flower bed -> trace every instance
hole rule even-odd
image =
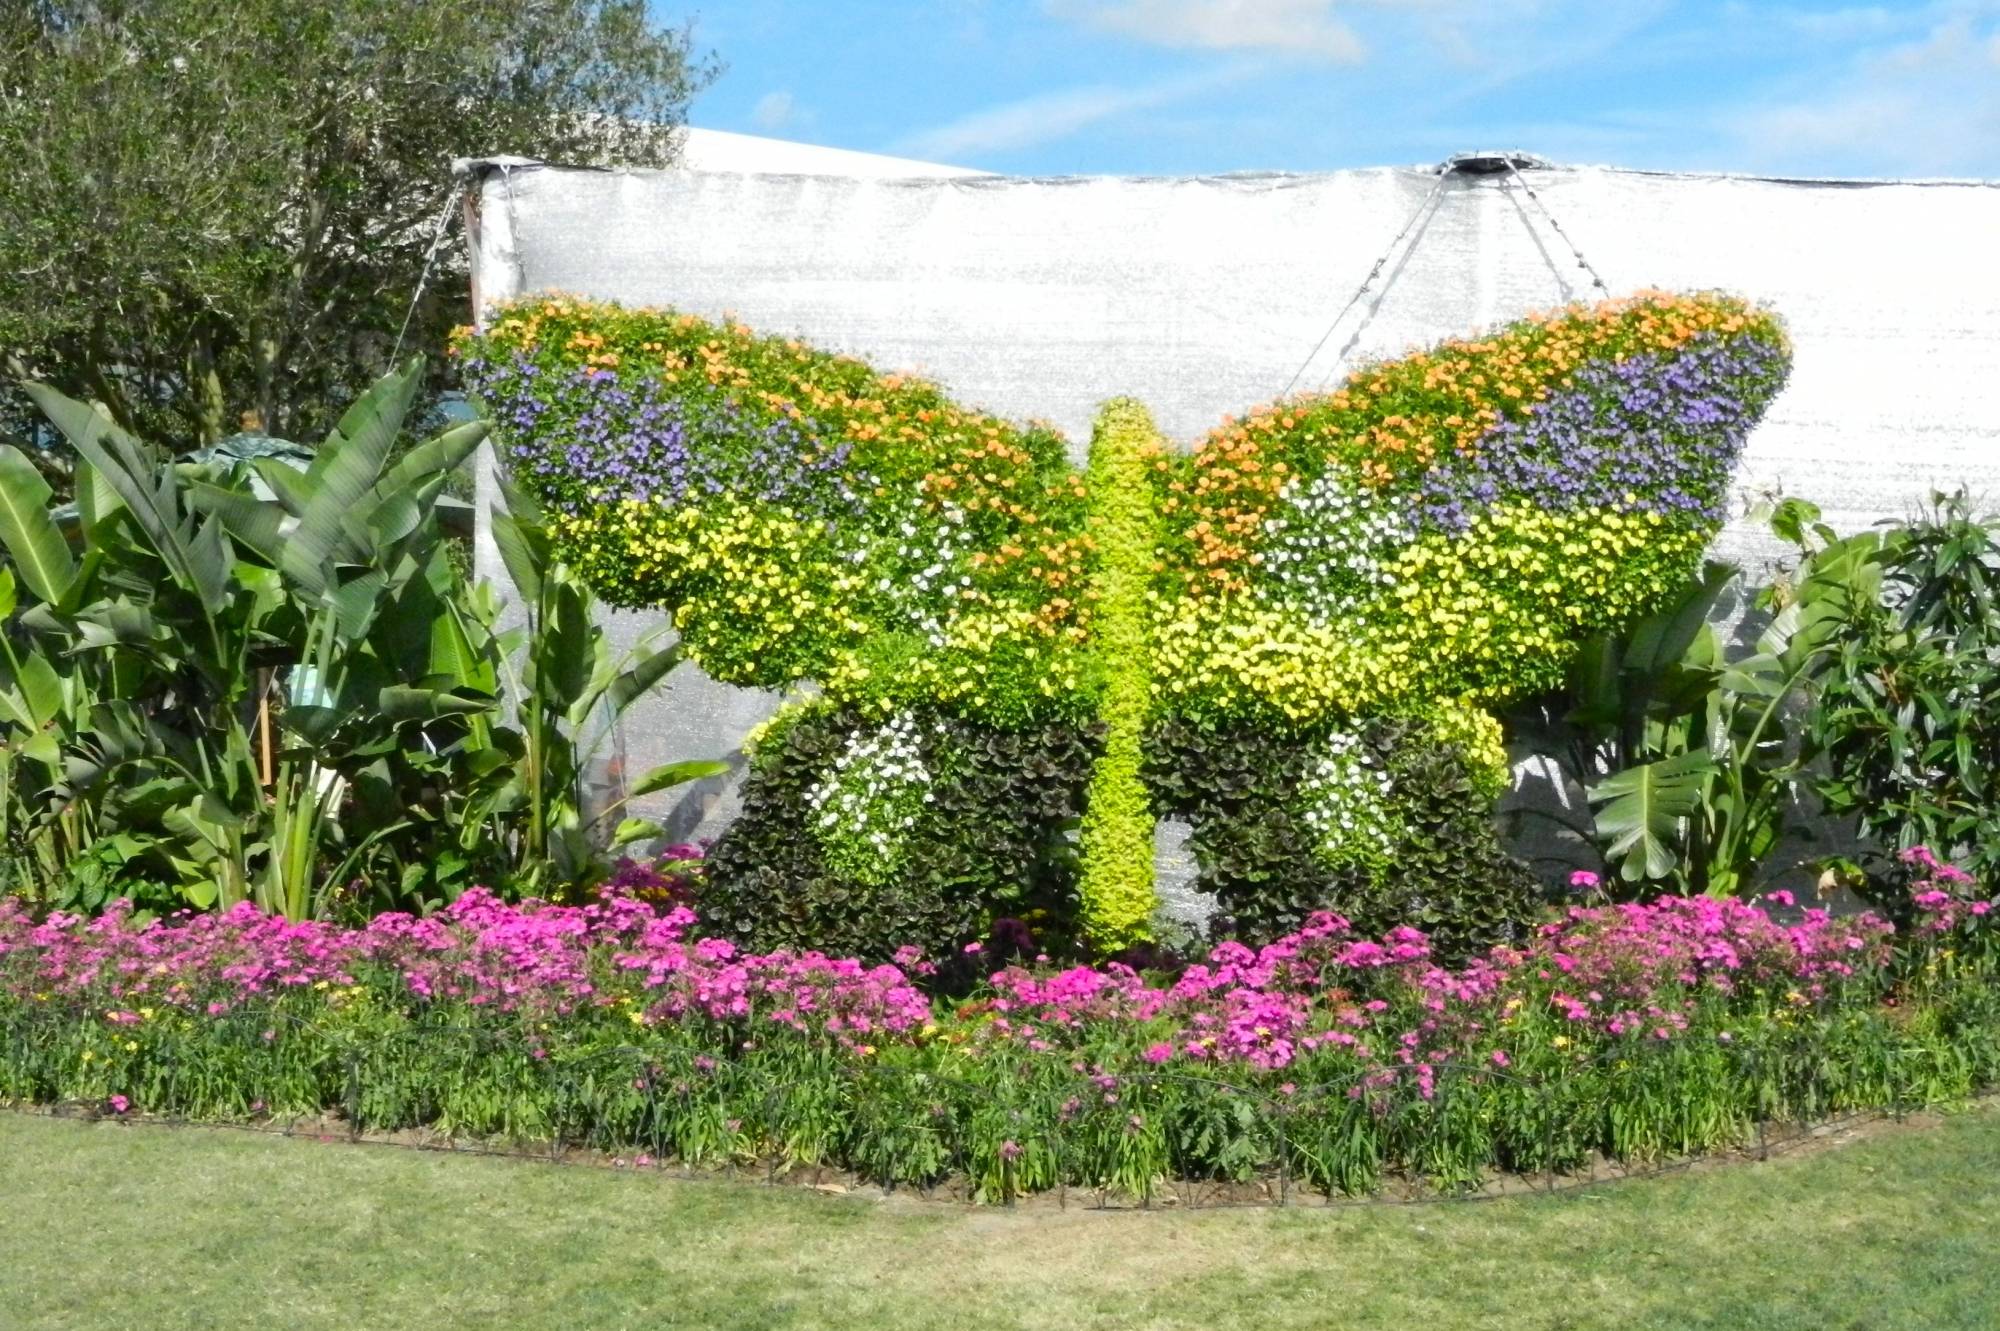
[[[1760,1120],[1953,1101],[2000,1075],[2000,1004],[1991,909],[1957,873],[1919,862],[1908,927],[1808,910],[1785,922],[1760,906],[1702,899],[1572,908],[1519,949],[1499,949],[1458,969],[1435,965],[1425,935],[1407,927],[1370,940],[1329,915],[1259,950],[1226,943],[1173,979],[1154,981],[1120,965],[1053,971],[1007,965],[962,1003],[929,998],[918,983],[937,964],[906,951],[899,965],[868,966],[809,953],[746,954],[697,934],[693,912],[617,894],[588,906],[508,905],[475,891],[432,919],[385,914],[361,929],[282,921],[247,908],[136,925],[125,913],[32,922],[14,903],[0,904],[0,1098],[214,1118],[337,1112],[357,1126],[590,1144],[701,1164],[757,1160],[842,1166],[879,1181],[919,1183],[962,1172],[987,1197],[1063,1184],[1145,1190],[1165,1176],[1246,1180],[1279,1168],[1319,1188],[1365,1192],[1391,1172],[1462,1186],[1496,1170],[1574,1169],[1598,1153],[1626,1162],[1728,1147]]]

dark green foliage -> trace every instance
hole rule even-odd
[[[1334,910],[1370,934],[1408,923],[1427,932],[1440,956],[1458,958],[1518,937],[1537,912],[1539,887],[1527,866],[1505,853],[1498,839],[1490,798],[1478,791],[1471,767],[1457,746],[1436,742],[1421,721],[1376,721],[1362,731],[1365,746],[1392,782],[1388,803],[1399,831],[1383,866],[1325,867],[1301,807],[1301,787],[1314,769],[1323,735],[1281,737],[1249,729],[1216,729],[1174,720],[1155,728],[1149,749],[1147,781],[1163,814],[1188,818],[1201,889],[1217,894],[1224,917],[1216,931],[1257,942],[1289,932],[1316,910]]]
[[[855,733],[871,724],[850,710],[809,710],[766,738],[744,789],[744,810],[712,852],[699,909],[710,928],[758,949],[789,947],[883,959],[906,943],[948,959],[966,941],[986,938],[994,918],[1026,918],[1043,950],[1057,951],[1070,942],[1076,874],[1067,831],[1079,814],[1096,740],[1066,724],[1013,732],[941,716],[926,731],[925,763],[937,774],[932,801],[903,850],[904,871],[877,887],[829,873],[808,799]],[[1409,923],[1429,933],[1440,956],[1455,959],[1517,937],[1536,913],[1538,886],[1527,867],[1503,852],[1486,797],[1459,748],[1432,739],[1421,721],[1382,721],[1367,726],[1364,741],[1393,782],[1390,806],[1401,832],[1383,867],[1326,867],[1300,807],[1300,787],[1315,767],[1321,735],[1281,737],[1246,729],[1219,729],[1177,720],[1160,724],[1149,738],[1144,778],[1161,815],[1188,818],[1201,889],[1220,898],[1216,933],[1258,942],[1284,934],[1317,910],[1335,910],[1371,934]]]
[[[1817,676],[1809,733],[1825,756],[1828,774],[1816,784],[1829,809],[1857,817],[1864,832],[1894,850],[1925,844],[1990,883],[2000,871],[2000,598],[2000,523],[1974,515],[1964,494],[1935,497],[1930,511],[1883,534],[1870,562],[1880,579],[1856,578],[1846,590],[1838,647]]]
[[[666,26],[643,0],[7,0],[0,12],[0,282],[0,365],[104,404],[127,430],[176,442],[214,442],[252,415],[265,430],[299,439],[320,434],[403,348],[435,348],[465,313],[464,246],[434,246],[439,219],[454,213],[450,160],[499,150],[571,164],[662,165],[673,159],[689,102],[713,74],[684,29]],[[29,423],[23,400],[0,392],[0,426]],[[419,276],[434,258],[432,277],[418,300]]]
[[[1389,871],[1337,907],[1366,931],[1379,933],[1403,923],[1428,933],[1438,954],[1455,959],[1519,937],[1539,911],[1541,886],[1527,865],[1507,853],[1499,841],[1491,798],[1480,791],[1471,768],[1457,747],[1429,740],[1419,725],[1394,723],[1378,727],[1371,736],[1393,781],[1391,803],[1402,825],[1402,838],[1391,856]]]
[[[810,710],[765,739],[743,789],[744,810],[712,850],[698,906],[708,928],[759,949],[786,947],[880,960],[909,944],[946,959],[965,942],[986,938],[996,917],[1024,918],[1044,945],[1060,945],[1074,908],[1075,864],[1068,833],[1079,815],[1097,744],[1094,732],[1066,723],[1016,731],[993,728],[943,715],[924,728],[926,764],[937,774],[925,812],[905,843],[901,871],[882,885],[864,885],[827,871],[808,796],[838,758],[852,735],[871,724],[852,710]]]

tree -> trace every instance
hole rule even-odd
[[[405,349],[435,347],[462,307],[466,261],[456,247],[444,247],[421,301],[410,304],[441,223],[453,221],[452,157],[505,152],[576,164],[664,165],[673,159],[689,102],[716,74],[687,29],[656,25],[642,0],[8,0],[0,10],[0,314],[0,364],[104,405],[125,428],[154,437],[206,443],[248,425],[289,437],[316,437],[390,364],[400,335]],[[17,423],[32,418],[17,396],[0,408]]]

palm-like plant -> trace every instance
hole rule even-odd
[[[1769,589],[1761,597],[1768,621],[1747,653],[1731,657],[1713,621],[1717,605],[1737,586],[1739,571],[1714,563],[1670,605],[1623,634],[1601,638],[1586,646],[1572,675],[1572,722],[1582,737],[1581,769],[1609,772],[1588,791],[1604,851],[1625,881],[1720,896],[1748,891],[1785,828],[1785,816],[1814,750],[1792,723],[1815,677],[1838,650],[1852,598],[1872,599],[1880,575],[1870,557],[1879,539],[1873,535],[1841,540],[1824,527],[1794,582]],[[1813,516],[1807,507],[1788,500],[1772,517],[1778,532],[1796,537]]]
[[[12,564],[0,569],[0,818],[16,859],[36,881],[56,882],[80,863],[145,861],[197,907],[248,900],[295,918],[329,909],[360,881],[378,905],[430,906],[482,878],[535,891],[588,877],[594,850],[658,831],[640,819],[604,826],[623,803],[586,818],[582,787],[592,718],[620,711],[674,667],[678,651],[651,638],[618,658],[594,621],[594,598],[553,558],[542,519],[521,501],[497,525],[526,626],[503,634],[495,589],[467,585],[450,560],[435,509],[450,476],[481,442],[484,423],[462,424],[398,456],[393,452],[422,373],[415,359],[356,401],[302,470],[270,458],[175,465],[92,408],[37,385],[28,390],[77,452],[77,557],[49,505],[52,493],[29,457],[0,444],[0,542]],[[627,798],[725,769],[718,763],[677,763],[646,775]]]
[[[549,882],[573,882],[583,875],[593,848],[604,843],[614,847],[662,833],[659,827],[643,819],[625,818],[607,833],[603,825],[632,800],[694,780],[726,773],[726,763],[702,760],[667,763],[640,776],[618,800],[593,813],[586,810],[583,781],[610,722],[681,663],[681,649],[660,630],[644,635],[627,653],[617,655],[596,619],[594,594],[575,571],[555,557],[553,541],[539,506],[522,491],[503,485],[506,507],[493,513],[493,533],[526,619],[522,628],[504,636],[502,654],[519,748],[512,764],[494,768],[478,797],[478,815],[467,820],[507,846],[526,890],[540,890]]]

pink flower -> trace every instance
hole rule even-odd
[[[1167,1062],[1173,1057],[1175,1050],[1172,1044],[1162,1042],[1153,1044],[1145,1050],[1143,1056],[1146,1062],[1157,1065]]]
[[[127,1097],[121,1094],[112,1094],[107,1099],[107,1105],[114,1114],[124,1115],[130,1108],[130,1103]]]

